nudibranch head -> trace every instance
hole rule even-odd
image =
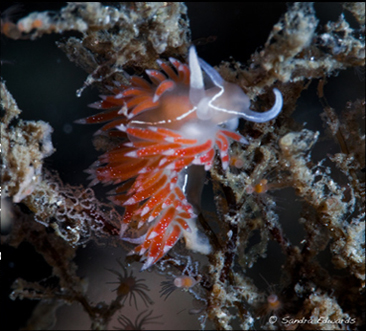
[[[265,122],[274,119],[281,112],[283,101],[282,96],[279,90],[274,89],[276,100],[274,106],[269,110],[263,113],[254,112],[250,110],[250,99],[238,85],[227,82],[221,77],[217,71],[203,60],[198,58],[194,47],[191,47],[189,53],[189,64],[191,73],[190,80],[190,100],[196,108],[197,117],[202,120],[209,120],[217,124],[221,124],[238,117],[254,122]],[[213,87],[205,90],[201,68],[203,69],[212,82]]]
[[[249,109],[250,101],[241,88],[234,84],[224,81],[217,71],[197,56],[194,46],[189,49],[189,66],[173,58],[169,59],[171,65],[161,61],[157,61],[162,70],[146,70],[151,82],[133,75],[130,80],[131,86],[116,86],[113,90],[113,95],[102,96],[102,101],[93,104],[92,107],[106,111],[79,121],[79,123],[97,123],[108,122],[99,130],[106,132],[115,137],[127,137],[129,141],[121,144],[102,155],[93,169],[89,170],[93,184],[100,182],[104,183],[121,184],[115,190],[111,200],[125,209],[121,229],[121,238],[139,245],[133,250],[145,259],[143,269],[148,268],[166,254],[180,238],[184,237],[187,247],[207,255],[212,250],[208,241],[197,229],[193,206],[200,204],[185,196],[187,184],[192,178],[186,170],[192,165],[204,166],[205,170],[210,170],[217,150],[224,170],[228,167],[230,140],[247,143],[246,139],[234,131],[239,117],[254,122],[269,121],[277,116],[282,107],[282,97],[280,92],[274,88],[276,100],[272,109],[263,113],[254,112]],[[195,181],[197,187],[195,191],[200,193],[202,181]],[[210,81],[205,87],[203,70]]]

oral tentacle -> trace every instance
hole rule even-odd
[[[283,102],[283,98],[281,93],[278,89],[274,88],[273,92],[275,96],[275,102],[271,109],[267,111],[262,113],[256,112],[253,111],[248,108],[242,111],[244,112],[240,113],[234,113],[244,119],[253,122],[261,123],[269,121],[277,117],[281,111],[282,110]]]

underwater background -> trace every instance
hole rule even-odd
[[[45,121],[53,128],[52,141],[55,152],[44,160],[43,169],[56,170],[61,181],[71,186],[88,185],[87,175],[84,171],[102,154],[93,147],[93,135],[99,126],[74,124],[75,120],[91,115],[94,111],[87,105],[98,100],[101,93],[97,86],[87,86],[78,98],[76,91],[83,87],[87,74],[83,69],[71,62],[55,44],[72,36],[81,36],[77,31],[67,31],[61,34],[47,34],[35,40],[15,40],[1,35],[1,77],[22,111],[20,118],[25,121]],[[262,50],[273,27],[288,10],[286,3],[188,2],[185,18],[189,20],[189,37],[196,46],[199,56],[214,67],[224,61],[231,64],[238,60],[243,66],[250,65],[251,55]],[[150,317],[158,317],[138,326],[151,330],[174,329],[197,330],[209,314],[214,314],[212,307],[209,313],[205,312],[206,306],[197,297],[205,296],[199,291],[193,295],[187,291],[176,290],[165,301],[161,294],[161,282],[170,279],[162,270],[139,272],[141,264],[135,262],[128,269],[138,279],[142,279],[151,291],[145,291],[155,303],[145,305],[141,297],[137,294],[137,311],[133,302],[129,304],[129,297],[121,312],[115,312],[108,328],[124,328],[127,324],[121,314],[134,321],[146,310]],[[2,327],[7,329],[32,328],[29,319],[38,300],[21,299],[21,293],[13,301],[8,297],[14,289],[14,281],[19,278],[32,282],[38,282],[45,288],[56,288],[57,281],[50,276],[52,268],[30,243],[23,242],[16,249],[2,243],[1,254],[1,293]],[[97,243],[91,240],[78,247],[74,261],[78,267],[77,274],[88,289],[87,295],[91,303],[110,302],[116,298],[116,292],[111,291],[120,285],[108,283],[117,281],[118,273],[123,273],[119,260],[125,265],[126,251],[121,247],[113,247],[108,244],[108,238],[103,238]],[[311,150],[311,161],[314,165],[330,155],[341,152],[339,144],[329,133],[325,122],[320,115],[324,110],[324,105],[319,99],[319,79],[307,79],[308,84],[302,91],[291,116],[297,126],[297,133],[304,129],[319,133],[319,138]],[[286,281],[281,276],[288,265],[278,241],[270,240],[264,251],[253,259],[253,264],[241,274],[239,261],[234,260],[235,272],[251,279],[259,293],[267,293],[274,288],[280,289],[286,287]],[[283,231],[293,246],[304,248],[304,239],[311,231],[297,221],[305,217],[302,212],[303,198],[299,197],[294,186],[289,186],[268,193],[270,201],[274,201],[275,207],[271,211],[277,215]],[[335,70],[329,77],[324,89],[327,101],[339,116],[349,102],[364,98],[364,66],[350,66],[345,70]],[[91,321],[79,303],[62,304],[58,301],[44,301],[55,306],[44,325],[56,330],[90,328]],[[339,294],[339,282],[349,283],[354,291],[359,284],[359,292],[354,294],[354,298],[364,298],[364,273],[363,281],[348,269],[336,269],[332,261],[330,243],[324,250],[315,253],[318,263],[333,276],[337,295],[345,302],[344,294]],[[336,22],[343,11],[352,28],[358,29],[358,24],[350,12],[344,10],[340,3],[314,3],[320,34],[325,32],[323,26],[329,21]],[[2,21],[14,18],[14,22],[34,11],[59,11],[67,3],[21,3],[11,16],[6,18],[6,9],[12,6],[13,2],[1,2]],[[244,322],[252,329],[268,326],[268,315],[272,316],[271,309],[259,308],[253,303],[253,310],[245,317],[230,320],[234,329],[245,329]],[[208,184],[205,189],[202,204],[208,214],[219,214],[213,202],[217,193],[211,182],[211,177],[207,177]],[[206,257],[188,252],[179,246],[175,259],[187,264],[198,261],[200,270],[208,262]],[[7,221],[7,208],[12,209],[11,196],[2,201],[1,230],[3,236],[9,234],[12,228],[12,220]],[[352,306],[348,312],[345,304],[341,305],[345,313],[357,318],[357,322],[349,328],[355,330],[365,322],[364,305],[358,309]],[[248,236],[248,244],[244,249],[247,253],[263,239],[259,228]],[[324,164],[331,169],[333,180],[341,185],[346,182],[344,174],[327,160]],[[111,188],[98,185],[95,189],[95,197],[102,203],[109,203],[105,195]],[[28,207],[19,203],[17,212],[8,212],[14,215],[24,214],[24,222],[29,222],[32,214]],[[209,315],[206,329],[219,329],[220,321]],[[235,316],[244,313],[238,308],[231,307],[226,313]],[[356,212],[343,221],[350,222],[358,210],[361,216],[363,208],[358,200]],[[332,284],[321,288],[332,298]],[[273,182],[272,175],[269,171],[266,178]],[[248,315],[253,316],[255,321],[250,323]],[[222,329],[230,329],[222,321]],[[258,132],[253,128],[248,134]],[[233,291],[240,291],[234,284]],[[213,272],[204,270],[203,274]]]

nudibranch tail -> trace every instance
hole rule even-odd
[[[102,96],[102,100],[91,105],[103,112],[78,121],[78,123],[105,123],[98,132],[127,139],[101,156],[92,169],[88,170],[91,175],[92,183],[116,184],[120,185],[111,192],[110,201],[125,208],[120,233],[122,239],[138,245],[133,252],[142,256],[144,263],[142,269],[148,268],[164,256],[176,243],[180,238],[184,238],[187,247],[207,255],[212,249],[206,237],[198,231],[194,209],[186,196],[187,191],[192,191],[193,184],[197,185],[195,192],[201,192],[201,181],[192,179],[186,169],[192,165],[201,166],[207,171],[213,166],[215,155],[220,157],[223,170],[227,169],[230,163],[229,152],[230,142],[247,143],[246,139],[234,130],[239,117],[256,122],[263,122],[274,118],[280,112],[282,105],[282,94],[275,88],[276,102],[272,109],[264,113],[257,113],[249,110],[250,100],[237,85],[224,81],[216,70],[197,56],[194,46],[189,49],[189,66],[173,58],[169,59],[170,64],[162,61],[157,61],[162,71],[154,70],[145,71],[150,81],[133,75],[130,79],[130,86],[116,86],[111,89],[113,94]],[[211,87],[205,88],[202,69],[213,83]]]

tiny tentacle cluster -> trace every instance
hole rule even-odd
[[[181,237],[184,237],[187,247],[207,255],[211,249],[207,239],[197,229],[194,210],[186,195],[186,188],[190,178],[187,168],[192,165],[203,166],[205,170],[210,170],[217,151],[224,170],[229,166],[229,148],[231,140],[246,144],[247,140],[235,131],[239,118],[257,122],[263,122],[275,118],[282,109],[282,96],[278,90],[274,89],[276,100],[272,109],[263,113],[256,113],[249,109],[250,100],[237,85],[224,81],[217,71],[197,56],[194,46],[189,49],[189,66],[171,57],[168,63],[158,60],[161,70],[145,70],[150,81],[137,76],[130,77],[130,86],[119,85],[112,89],[112,94],[101,96],[102,100],[90,106],[104,111],[77,122],[82,123],[106,123],[98,132],[105,132],[112,136],[127,138],[126,141],[102,155],[89,171],[93,184],[100,182],[110,184],[119,184],[110,198],[114,203],[125,208],[120,234],[122,239],[139,245],[132,252],[141,255],[145,261],[142,269],[146,269],[155,263],[169,251]],[[206,73],[205,81],[202,70]],[[131,235],[131,228],[135,236]]]

